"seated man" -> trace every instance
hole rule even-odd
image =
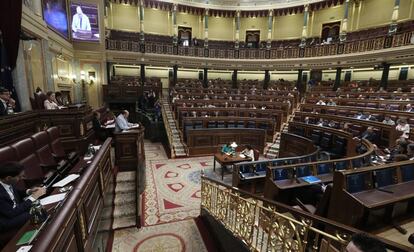
[[[12,113],[16,103],[15,103],[14,99],[11,98],[10,91],[2,87],[0,87],[0,116],[5,115],[9,115],[7,114]]]
[[[2,241],[6,242],[7,238],[11,238],[14,234],[14,232],[26,223],[30,218],[29,212],[33,202],[46,193],[46,189],[43,187],[36,187],[26,190],[26,192],[22,191],[16,189],[15,184],[24,177],[24,167],[20,164],[16,162],[7,162],[0,165],[0,246]]]
[[[122,130],[127,130],[134,126],[134,124],[128,122],[128,119],[129,113],[127,110],[123,110],[118,116],[115,121],[115,131],[113,132],[118,133],[124,131]]]
[[[365,139],[371,141],[369,142],[375,143],[377,140],[377,135],[374,131],[373,127],[372,126],[368,126],[370,127],[367,127],[366,131],[362,133],[361,138],[361,139]]]
[[[347,246],[345,251],[350,252],[385,252],[387,251],[384,245],[378,240],[367,235],[363,233],[357,233],[352,236],[351,240]]]

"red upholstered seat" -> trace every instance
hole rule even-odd
[[[33,185],[42,181],[44,177],[43,171],[40,165],[40,162],[38,158],[35,153],[35,148],[34,143],[31,138],[27,138],[16,143],[11,146],[16,151],[19,162],[24,166],[25,181],[29,181],[27,185],[29,187]]]
[[[50,145],[51,141],[48,135],[45,131],[41,131],[31,136],[31,138],[33,141],[35,146],[36,154],[37,155],[39,159],[41,164],[47,166],[55,166],[56,164],[55,160],[53,157],[52,151]]]
[[[9,146],[5,146],[7,147],[0,148],[0,164],[5,162],[12,161],[16,161],[18,160],[17,155],[15,150]]]
[[[50,139],[50,146],[53,153],[59,158],[64,158],[66,155],[65,150],[64,152],[63,146],[60,140],[58,127],[52,127],[48,129],[47,128],[47,133]]]

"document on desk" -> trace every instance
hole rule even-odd
[[[63,187],[75,180],[81,175],[78,174],[71,174],[67,176],[63,179],[52,185],[52,187]]]
[[[19,248],[16,252],[26,252],[30,251],[30,250],[32,247],[32,245],[27,245],[29,246],[23,246]]]
[[[40,200],[41,205],[46,205],[54,203],[61,201],[65,198],[66,194],[67,193],[59,193],[61,194],[57,194],[51,195]]]

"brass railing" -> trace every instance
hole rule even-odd
[[[251,251],[301,251],[344,251],[352,234],[359,232],[358,230],[336,223],[324,218],[309,214],[279,203],[267,200],[229,186],[204,176],[202,176],[201,183],[201,208],[205,210],[218,221],[236,237],[242,240]],[[386,246],[390,251],[407,251],[408,248],[390,241],[379,238]]]

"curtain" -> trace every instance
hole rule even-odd
[[[0,0],[0,30],[2,34],[2,38],[3,44],[7,52],[8,65],[13,69],[16,65],[16,61],[18,53],[19,41],[20,34],[21,28],[22,6],[22,0]]]

